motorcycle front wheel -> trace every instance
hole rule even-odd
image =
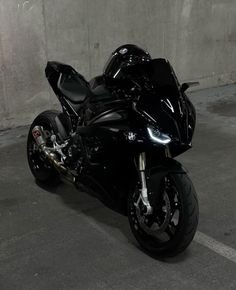
[[[159,204],[155,206],[154,212],[150,215],[141,214],[142,212],[136,203],[139,196],[139,192],[138,188],[135,192],[130,193],[128,200],[128,216],[131,229],[136,239],[143,249],[149,253],[158,257],[171,257],[175,256],[186,249],[193,239],[197,228],[199,212],[197,196],[193,185],[187,174],[172,173],[164,177],[162,184],[162,189],[161,196],[159,200]]]

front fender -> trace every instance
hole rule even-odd
[[[149,199],[151,206],[156,206],[158,203],[160,195],[162,191],[163,182],[163,178],[167,175],[171,173],[186,174],[187,172],[185,168],[177,161],[173,159],[169,158],[164,159],[159,165],[148,170],[147,175],[148,181],[148,185]]]

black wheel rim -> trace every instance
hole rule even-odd
[[[155,247],[157,244],[162,245],[171,242],[178,231],[180,226],[182,214],[182,209],[181,204],[180,195],[175,184],[174,180],[167,176],[163,179],[162,186],[162,192],[160,202],[154,211],[152,215],[144,215],[140,216],[139,209],[133,204],[137,201],[139,194],[138,190],[134,193],[131,204],[130,213],[131,220],[133,224],[133,229],[138,236],[144,241],[148,241],[152,244],[155,243]]]

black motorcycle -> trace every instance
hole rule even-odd
[[[99,198],[104,204],[128,217],[133,234],[144,250],[157,256],[173,256],[183,251],[191,242],[195,234],[198,222],[198,201],[194,187],[185,170],[174,158],[190,148],[195,126],[196,116],[195,109],[185,93],[186,89],[194,83],[185,83],[180,85],[170,64],[167,60],[162,58],[154,59],[144,50],[134,45],[123,45],[113,52],[105,67],[103,74],[87,82],[84,77],[74,70],[71,66],[56,62],[48,62],[46,69],[46,76],[61,104],[62,112],[52,110],[46,111],[37,116],[31,126],[28,137],[27,149],[29,166],[37,181],[46,184],[56,185],[62,179],[68,179],[78,187],[84,186],[87,191]]]

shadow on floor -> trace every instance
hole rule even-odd
[[[188,249],[184,252],[175,257],[169,258],[161,258],[154,255],[151,255],[141,248],[137,242],[132,234],[127,217],[122,215],[107,207],[104,204],[94,197],[85,192],[78,191],[73,185],[62,182],[58,184],[53,186],[45,185],[37,181],[36,180],[36,184],[45,191],[46,191],[52,194],[57,194],[61,199],[66,206],[74,210],[79,213],[82,213],[96,221],[105,225],[109,227],[117,228],[126,238],[129,243],[136,248],[149,256],[154,259],[167,263],[175,264],[185,260],[189,257],[190,254]]]

